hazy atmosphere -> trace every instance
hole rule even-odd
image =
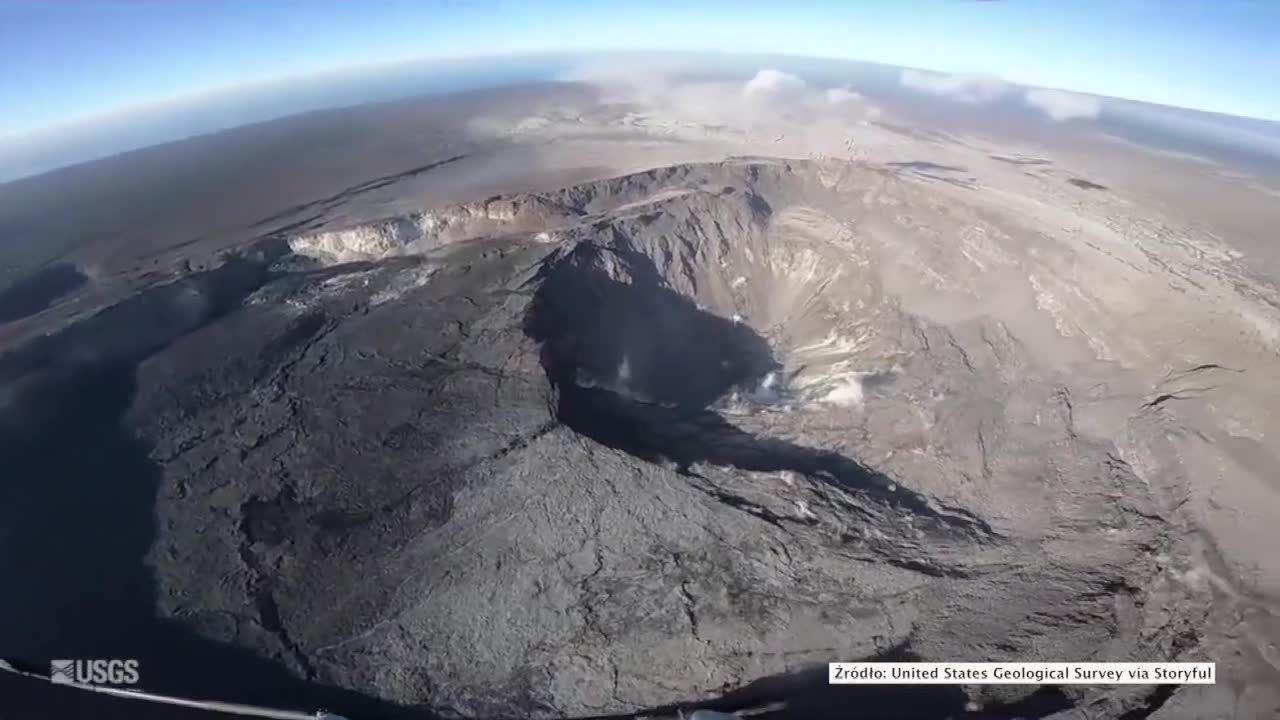
[[[659,2],[625,8],[587,2],[0,1],[0,533],[0,718],[108,718],[831,720],[846,718],[1171,720],[1280,717],[1280,145],[1280,5],[1269,2]]]
[[[1103,3],[946,2],[924,6],[886,2],[776,3],[742,2],[658,3],[629,9],[584,2],[374,2],[372,8],[341,1],[259,3],[247,0],[182,3],[124,0],[105,2],[0,1],[0,61],[9,71],[0,80],[0,179],[10,179],[125,150],[299,112],[468,87],[563,79],[583,62],[583,54],[607,51],[771,54],[861,61],[959,75],[950,79],[914,72],[902,84],[918,90],[982,103],[1002,94],[998,88],[1013,83],[1272,121],[1280,120],[1280,92],[1262,79],[1280,74],[1274,42],[1280,7],[1271,2],[1173,3],[1137,0]],[[1249,127],[1218,118],[1168,119],[1180,132],[1230,135],[1235,143],[1263,142],[1277,152],[1274,127]],[[1056,117],[1097,117],[1099,101],[1041,93],[1025,100]],[[1116,106],[1113,114],[1129,118],[1143,112]],[[572,18],[573,32],[564,32],[566,18]]]

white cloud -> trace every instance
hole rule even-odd
[[[1024,98],[1026,104],[1043,112],[1058,123],[1075,118],[1097,118],[1100,111],[1100,101],[1096,97],[1063,91],[1047,89],[1033,89],[1026,92]]]
[[[900,73],[900,85],[921,92],[938,96],[965,103],[985,103],[996,99],[1008,92],[1009,86],[1005,81],[995,76],[972,74],[945,74],[906,69]]]
[[[762,69],[750,80],[743,87],[743,95],[749,98],[777,98],[781,96],[796,96],[805,91],[806,83],[798,76],[772,69]]]
[[[847,103],[859,102],[862,98],[861,94],[842,88],[831,88],[826,91],[826,98],[829,104],[836,105],[841,105]]]

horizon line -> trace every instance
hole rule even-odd
[[[73,116],[43,125],[0,134],[0,144],[85,127],[129,115],[219,96],[265,88],[283,83],[304,81],[347,73],[369,72],[422,63],[472,62],[534,56],[549,57],[643,55],[706,55],[726,57],[750,57],[755,56],[856,63],[903,70],[913,70],[949,76],[986,76],[1020,87],[1060,91],[1109,100],[1135,103],[1246,120],[1280,124],[1280,118],[1226,112],[1217,109],[1164,103],[1062,87],[1036,85],[988,73],[948,70],[887,63],[850,57],[811,55],[772,51],[749,52],[708,49],[610,49],[606,50],[539,50],[442,56],[421,55],[262,76],[235,83],[214,84],[161,96],[119,104],[102,110]]]

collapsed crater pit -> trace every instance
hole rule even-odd
[[[557,418],[578,434],[650,462],[672,463],[681,474],[695,474],[699,464],[759,472],[789,472],[817,478],[942,535],[992,538],[991,528],[975,515],[953,508],[941,508],[930,499],[900,487],[882,474],[840,453],[752,433],[729,422],[716,404],[733,392],[774,384],[783,366],[775,359],[768,340],[739,318],[724,318],[670,288],[649,257],[626,247],[608,247],[582,241],[554,257],[543,269],[538,290],[525,322],[525,333],[541,344],[541,363],[557,392]]]

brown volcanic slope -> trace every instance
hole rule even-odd
[[[1260,670],[1228,634],[1239,608],[1213,600],[1225,582],[1206,565],[1206,541],[1179,511],[1191,472],[1169,447],[1183,437],[1215,431],[1190,400],[1210,384],[1231,391],[1235,368],[1204,362],[1152,380],[1163,360],[1116,289],[1169,288],[1180,279],[1133,249],[1072,250],[1038,230],[1037,219],[963,203],[968,188],[900,175],[901,170],[838,162],[744,159],[667,168],[553,191],[437,208],[377,223],[268,240],[247,256],[145,293],[2,357],[4,462],[69,488],[98,473],[141,477],[133,495],[101,491],[70,510],[92,519],[156,495],[154,536],[99,550],[105,568],[145,546],[159,615],[304,678],[403,706],[470,716],[614,715],[723,697],[737,705],[788,696],[792,715],[842,710],[849,698],[807,695],[812,664],[867,657],[914,656],[930,660],[1217,660],[1242,679]],[[868,714],[910,708],[920,715],[1143,717],[1216,696],[1179,697],[1168,689],[1079,687],[1035,693],[1015,687],[863,698]],[[100,454],[70,458],[45,438],[57,430],[98,436]],[[34,518],[17,532],[33,534],[48,486],[14,495]],[[32,598],[82,582],[69,570],[40,579]],[[101,520],[66,530],[92,538]],[[1260,710],[1275,694],[1249,696]]]

